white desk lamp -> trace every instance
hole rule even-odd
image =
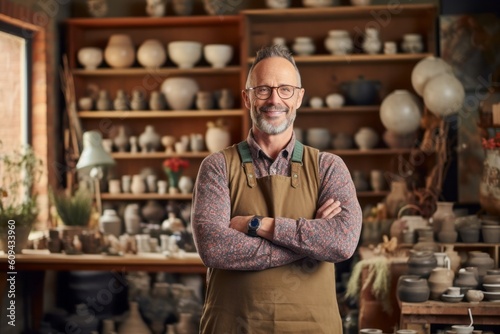
[[[77,170],[80,170],[91,166],[90,176],[94,182],[94,186],[98,213],[102,215],[102,204],[100,190],[100,180],[103,176],[103,172],[102,167],[111,166],[116,163],[109,153],[105,151],[102,145],[102,137],[100,133],[96,131],[88,131],[83,134],[83,150],[76,166]]]

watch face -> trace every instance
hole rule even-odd
[[[250,227],[253,228],[258,228],[260,226],[260,222],[258,218],[252,218],[252,220],[250,222]]]

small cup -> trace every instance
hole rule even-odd
[[[397,52],[397,46],[396,42],[392,41],[388,41],[384,42],[384,54],[396,54]]]
[[[319,108],[323,107],[323,99],[320,97],[315,96],[310,99],[309,103],[312,108]]]
[[[461,288],[459,287],[448,287],[447,290],[447,294],[452,296],[456,296],[460,295]]]
[[[108,185],[109,185],[108,190],[110,194],[117,194],[121,193],[120,183],[121,183],[119,179],[111,179],[113,180],[109,180]]]

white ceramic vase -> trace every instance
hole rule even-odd
[[[190,109],[193,105],[196,94],[199,90],[199,87],[197,83],[194,79],[185,77],[174,77],[172,78],[168,78],[162,83],[161,90],[165,97],[167,102],[171,109],[176,110],[186,110]]]
[[[135,60],[135,51],[134,46],[132,40],[129,35],[123,34],[113,34],[109,39],[106,47],[104,53],[104,57],[107,63],[110,67],[117,68],[127,68],[132,66]]]
[[[359,149],[364,150],[371,149],[377,146],[377,145],[379,141],[379,136],[377,132],[373,129],[369,127],[361,127],[356,133],[354,137],[355,143],[358,145]]]
[[[121,234],[122,230],[121,225],[121,220],[114,209],[106,209],[103,213],[99,220],[99,227],[100,231],[106,235],[111,234],[118,238]]]
[[[412,85],[418,95],[422,96],[424,88],[427,82],[433,77],[442,73],[452,73],[452,68],[443,59],[432,56],[423,59],[418,62],[414,67],[411,74],[411,79]]]
[[[414,132],[420,127],[422,105],[415,95],[406,90],[395,90],[384,99],[380,107],[380,117],[383,124],[389,131],[399,135],[406,135]]]
[[[159,40],[155,39],[148,39],[142,43],[139,47],[137,51],[137,59],[139,63],[146,68],[156,68],[160,67],[164,64],[167,59],[166,51],[163,45]]]
[[[83,65],[86,70],[93,70],[97,68],[101,64],[103,60],[103,52],[100,48],[94,47],[84,47],[79,50],[77,56],[79,63]]]
[[[205,142],[207,149],[211,152],[217,152],[229,146],[231,137],[228,129],[222,126],[217,126],[213,123],[209,123],[208,128],[205,134]]]
[[[157,151],[160,146],[161,142],[160,141],[160,135],[155,131],[154,126],[148,124],[145,128],[144,132],[139,136],[139,146],[141,147],[141,151],[144,152],[153,152]]]
[[[181,193],[184,194],[189,194],[192,192],[194,183],[192,178],[188,176],[184,175],[179,178],[178,187],[179,188]]]
[[[330,30],[327,37],[324,42],[326,48],[331,54],[336,55],[345,55],[351,53],[353,49],[353,42],[347,30]]]

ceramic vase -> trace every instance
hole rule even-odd
[[[154,126],[148,124],[145,128],[144,132],[139,136],[138,142],[142,152],[153,152],[157,151],[160,146],[161,142],[160,135],[155,131]]]
[[[398,217],[399,210],[404,206],[408,204],[409,198],[409,192],[406,183],[403,181],[391,181],[390,191],[385,200],[386,207],[389,218],[393,218]]]
[[[134,46],[132,40],[129,35],[121,34],[113,34],[109,39],[106,47],[104,52],[104,56],[105,60],[110,67],[117,68],[126,68],[131,67],[135,60],[135,51]]]
[[[207,130],[205,134],[205,142],[206,146],[210,152],[214,153],[219,151],[229,146],[231,138],[228,129],[220,122],[213,123],[209,122],[207,125]]]
[[[346,81],[341,83],[340,87],[344,94],[342,94],[346,97],[348,104],[355,105],[372,105],[378,103],[379,99],[379,91],[381,87],[380,81],[374,80],[368,80],[364,78],[361,74],[356,80]]]
[[[292,48],[295,53],[300,56],[305,56],[314,54],[316,48],[311,37],[296,37],[292,46]]]
[[[131,185],[131,192],[134,194],[142,194],[146,192],[146,186],[142,175],[138,174],[134,174],[136,175],[133,175]]]
[[[192,178],[184,175],[179,178],[178,187],[179,188],[181,193],[184,194],[189,194],[192,192],[194,183]]]
[[[162,83],[161,90],[163,93],[170,108],[174,110],[186,110],[190,109],[193,105],[196,94],[199,90],[199,87],[197,83],[194,79],[185,77],[171,77],[173,78],[168,78]]]
[[[118,238],[122,232],[122,223],[120,218],[117,214],[115,210],[111,209],[105,209],[102,215],[99,219],[99,228],[102,233],[107,234],[111,234]]]
[[[429,277],[428,282],[430,289],[430,298],[434,300],[440,300],[440,296],[447,291],[449,287],[453,286],[454,273],[450,269],[437,267],[439,268],[434,268],[431,272]]]
[[[139,233],[140,233],[141,227],[140,228],[141,218],[139,212],[139,204],[135,203],[130,203],[125,207],[124,214],[125,232],[130,235],[135,235]]]
[[[495,264],[494,259],[490,257],[488,253],[480,251],[468,251],[468,258],[466,262],[467,266],[472,267],[477,267],[480,281],[482,280],[482,277],[484,277],[489,269],[493,269]]]
[[[129,312],[127,316],[120,326],[119,325],[118,334],[147,334],[151,333],[149,328],[143,320],[139,311],[139,306],[137,302],[129,302]]]
[[[375,191],[381,191],[386,189],[386,183],[384,175],[384,172],[381,170],[371,170],[370,173],[370,185],[372,190]]]
[[[408,259],[408,274],[426,278],[428,278],[433,269],[437,267],[437,260],[434,255],[434,252],[430,251],[414,251],[412,250]]]
[[[141,90],[135,88],[132,92],[132,97],[130,102],[130,106],[132,110],[138,111],[142,111],[147,109],[146,106],[147,104],[145,99]]]
[[[437,202],[437,206],[436,210],[431,217],[430,221],[432,225],[432,228],[436,237],[437,237],[442,228],[442,226],[445,220],[449,220],[454,221],[455,216],[453,212],[453,208],[454,202]]]
[[[454,271],[456,273],[460,267],[461,265],[461,257],[457,254],[459,253],[454,250],[454,245],[448,244],[449,245],[445,245],[445,247],[444,251],[447,255],[450,260],[450,269]]]
[[[232,93],[231,90],[227,89],[223,89],[220,91],[220,95],[218,99],[218,104],[219,108],[225,110],[232,109],[234,106],[234,98]]]
[[[461,291],[461,293],[466,293],[468,290],[475,289],[479,286],[479,283],[474,273],[475,272],[467,271],[464,269],[460,269],[457,276],[454,281],[454,286],[460,287]]]
[[[166,102],[161,92],[157,91],[152,91],[150,95],[149,104],[149,109],[152,110],[164,110],[166,107]]]
[[[422,116],[422,104],[414,94],[402,89],[399,89],[394,91],[384,98],[380,107],[380,118],[384,126],[390,131],[398,135],[406,135],[414,133],[415,131],[419,129]]]
[[[373,128],[369,127],[361,127],[356,133],[354,137],[354,140],[360,150],[366,150],[374,148],[378,145],[379,140],[379,136],[378,134]]]
[[[98,94],[98,98],[96,102],[96,110],[103,111],[108,111],[113,109],[112,106],[112,102],[107,91],[105,90],[100,90]]]
[[[417,303],[424,302],[428,300],[430,295],[430,290],[428,284],[427,279],[412,275],[403,275],[399,277],[397,285],[397,294],[400,301],[407,302]]]
[[[208,110],[213,109],[214,105],[214,99],[212,93],[208,91],[198,91],[196,95],[196,108],[200,110]]]
[[[121,125],[119,125],[117,129],[117,134],[115,135],[113,139],[113,143],[116,148],[119,152],[125,152],[128,150],[129,146],[129,137],[126,130],[125,126]]]
[[[141,210],[142,216],[145,220],[146,219],[149,224],[160,224],[162,221],[165,215],[165,211],[162,205],[160,205],[158,201],[154,200],[148,200],[145,206],[143,206]]]
[[[375,54],[379,53],[382,47],[382,43],[380,40],[379,36],[379,32],[377,29],[373,28],[366,28],[365,31],[365,36],[364,40],[362,44],[363,51],[368,54]]]
[[[328,33],[328,37],[324,40],[325,47],[331,54],[336,55],[343,55],[350,54],[353,49],[353,42],[347,30],[330,30]]]
[[[140,65],[146,68],[156,68],[160,67],[166,62],[167,56],[165,48],[159,40],[155,39],[147,39],[140,45],[137,51],[137,59]]]
[[[412,85],[418,95],[422,96],[424,88],[428,81],[434,76],[438,75],[442,73],[452,73],[452,67],[441,58],[430,56],[423,59],[416,64],[412,71],[411,75],[411,79]]]
[[[403,35],[403,40],[401,44],[401,49],[406,53],[419,53],[423,51],[424,46],[422,40],[422,36],[418,34],[407,34]]]

